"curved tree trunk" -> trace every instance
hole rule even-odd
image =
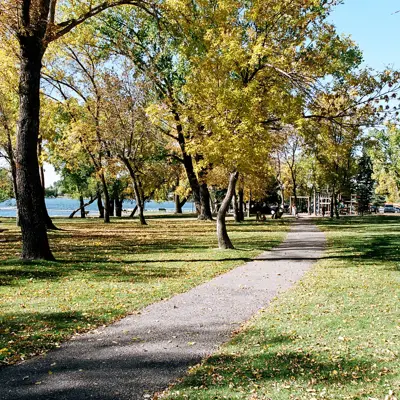
[[[93,197],[95,198],[90,198],[92,199],[88,202],[84,204],[80,201],[80,207],[72,212],[69,216],[68,218],[71,219],[73,218],[75,214],[79,211],[81,211],[81,218],[85,218],[86,216],[86,214],[84,210],[85,208],[86,207],[91,204],[97,199],[98,199],[98,196]],[[83,210],[83,214],[82,212]],[[83,200],[83,197],[82,198]]]
[[[20,62],[21,60],[19,87],[20,102],[16,154],[17,201],[22,237],[22,258],[27,260],[36,259],[55,260],[51,252],[48,240],[44,211],[44,200],[43,191],[40,180],[37,147],[39,132],[40,86],[40,78],[42,58],[44,51],[41,39],[34,36],[20,36]]]
[[[218,244],[220,249],[232,249],[234,248],[230,239],[227,232],[226,225],[226,214],[228,210],[232,200],[234,194],[237,181],[238,180],[239,172],[236,171],[230,174],[228,189],[217,215],[217,232]]]
[[[138,208],[138,207],[136,204],[129,217],[129,218],[133,218]]]
[[[186,198],[185,196],[180,202],[180,208],[184,208],[183,207],[186,203],[188,200],[187,196]]]

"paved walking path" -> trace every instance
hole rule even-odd
[[[32,359],[22,364],[0,369],[0,400],[69,399],[130,400],[150,398],[152,393],[163,390],[173,381],[184,374],[187,368],[213,352],[230,337],[231,333],[260,309],[266,307],[278,292],[288,288],[303,275],[310,266],[323,252],[325,241],[324,235],[309,221],[299,220],[294,224],[285,241],[277,248],[261,255],[257,259],[216,278],[185,293],[149,306],[138,315],[129,316],[110,326],[76,337],[45,356]]]

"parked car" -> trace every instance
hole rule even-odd
[[[400,207],[394,207],[395,211],[395,213],[400,213]]]
[[[379,213],[384,213],[384,208],[386,207],[380,206],[378,210]]]
[[[385,205],[384,208],[384,213],[395,213],[396,211],[395,212],[395,207],[392,205]]]

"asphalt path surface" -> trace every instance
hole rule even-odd
[[[45,355],[0,370],[0,400],[72,399],[131,400],[151,398],[153,393],[162,391],[178,378],[184,375],[188,368],[214,352],[220,345],[228,340],[233,332],[259,310],[266,307],[276,295],[292,286],[323,253],[325,244],[325,236],[309,221],[300,219],[294,223],[285,241],[278,247],[261,255],[254,260],[218,277],[187,292],[146,307],[141,313],[129,316],[107,327],[76,336],[57,349]]]

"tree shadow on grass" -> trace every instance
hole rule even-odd
[[[17,345],[13,346],[15,354],[0,353],[0,366],[6,366],[9,362],[6,357],[18,357],[22,354],[33,356],[41,353],[46,350],[52,349],[59,346],[58,341],[65,340],[76,332],[79,326],[79,332],[88,331],[110,320],[102,317],[103,314],[118,316],[127,315],[120,309],[107,308],[95,316],[88,313],[77,311],[53,312],[28,312],[14,313],[9,316],[5,314],[0,317],[0,344],[3,347],[8,347],[7,343],[13,342],[18,338]]]
[[[71,275],[92,272],[94,280],[108,278],[122,280],[129,280],[133,278],[137,281],[143,281],[156,278],[184,277],[187,271],[174,265],[168,265],[168,263],[195,263],[240,261],[244,263],[252,260],[254,258],[235,255],[235,251],[210,253],[201,251],[211,249],[209,245],[205,244],[192,245],[172,242],[162,247],[157,243],[144,245],[134,249],[128,244],[124,243],[103,248],[94,245],[90,246],[84,244],[71,246],[62,253],[56,262],[44,261],[22,261],[18,259],[11,259],[3,261],[0,270],[0,285],[18,285],[20,280],[59,280]],[[272,247],[272,243],[263,240],[257,243],[259,250]],[[239,248],[240,253],[254,250],[254,248]],[[67,258],[63,258],[73,249],[73,254]],[[140,258],[132,260],[132,253]]]
[[[360,382],[377,378],[373,371],[372,364],[369,360],[353,358],[348,360],[344,358],[332,362],[327,356],[311,352],[307,353],[282,349],[249,354],[244,353],[215,355],[206,360],[200,369],[189,375],[174,389],[179,390],[190,389],[194,387],[202,387],[215,393],[220,393],[225,396],[239,387],[243,390],[248,385],[251,389],[255,380],[259,386],[285,381],[293,381],[307,388],[311,379],[316,386],[321,388],[327,385],[347,384],[356,380]],[[260,347],[273,344],[282,344],[287,342],[286,338],[277,337],[260,343]]]
[[[350,266],[377,265],[381,263],[387,264],[400,261],[400,218],[391,216],[371,216],[362,218],[354,217],[341,220],[324,221],[319,225],[324,225],[332,232],[343,232],[343,229],[351,229],[355,231],[351,237],[344,236],[335,242],[335,247],[323,258],[338,259],[352,261],[348,264],[340,264],[334,267],[343,268]],[[398,270],[398,268],[388,268],[391,270]]]
[[[338,219],[322,218],[317,219],[316,221],[319,226],[326,226],[331,227],[333,226],[340,227],[340,229],[352,229],[356,227],[364,228],[372,225],[386,225],[391,224],[399,226],[400,222],[400,217],[391,215],[371,215],[362,217],[360,216],[342,216]]]
[[[45,265],[33,263],[26,263],[21,266],[20,260],[8,260],[0,270],[0,286],[15,286],[20,285],[19,280],[59,280],[77,273],[81,274],[90,271],[92,280],[127,281],[146,282],[152,279],[186,277],[186,271],[181,268],[172,266],[164,267],[159,265],[161,262],[153,261],[146,264],[139,261],[133,261],[132,264],[137,264],[137,268],[131,268],[127,269],[124,265],[130,262],[111,262],[107,260],[91,260],[87,262],[78,262],[70,260],[66,260],[55,263],[49,263]]]

